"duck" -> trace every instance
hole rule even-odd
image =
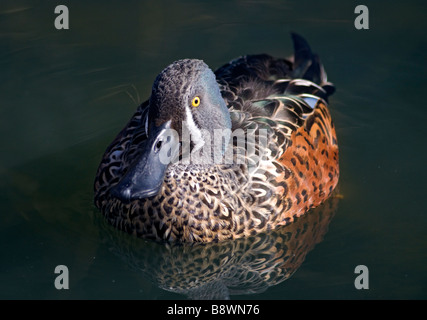
[[[110,225],[141,238],[170,242],[216,242],[252,236],[291,224],[296,219],[318,206],[331,196],[339,181],[339,155],[336,131],[329,109],[328,97],[334,93],[335,87],[329,80],[318,55],[313,53],[307,41],[300,35],[291,33],[295,53],[289,58],[276,58],[267,54],[244,55],[230,61],[214,71],[203,61],[198,59],[181,59],[170,64],[158,74],[154,81],[149,98],[138,106],[131,118],[106,149],[97,170],[94,185],[94,202]]]

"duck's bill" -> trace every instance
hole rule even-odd
[[[170,128],[171,120],[158,127],[151,126],[149,135],[143,146],[142,153],[131,166],[119,182],[110,191],[112,196],[117,198],[123,202],[128,203],[135,200],[156,196],[159,192],[163,183],[166,170],[179,148],[179,139]]]

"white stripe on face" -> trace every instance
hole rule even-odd
[[[205,143],[203,139],[201,130],[197,127],[193,118],[192,113],[188,105],[185,107],[186,115],[186,123],[191,135],[192,139],[195,143],[195,147],[194,151],[196,151],[203,147]]]

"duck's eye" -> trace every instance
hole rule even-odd
[[[199,97],[197,96],[193,98],[192,101],[192,105],[193,107],[197,107],[199,106],[201,101]]]

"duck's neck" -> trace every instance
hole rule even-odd
[[[226,152],[231,134],[231,130],[227,128],[220,129],[216,129],[212,132],[206,130],[202,130],[203,144],[197,150],[197,145],[193,148],[191,156],[192,156],[192,161],[202,164],[209,164],[213,165],[223,163]]]
[[[188,164],[213,165],[223,163],[225,157],[231,134],[231,130],[225,127],[223,128],[210,130],[206,129],[201,129],[196,132],[192,131],[190,135],[187,130],[183,130],[182,143],[182,160],[184,164]]]

